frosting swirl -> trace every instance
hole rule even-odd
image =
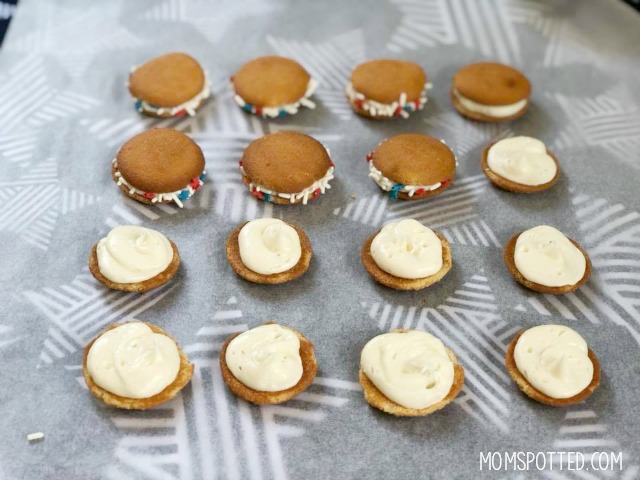
[[[519,136],[501,140],[495,143],[489,150],[487,154],[487,164],[492,171],[506,179],[523,185],[536,186],[550,182],[555,176],[557,172],[557,166],[552,157],[548,154],[544,143],[533,137]]]
[[[586,341],[575,331],[567,327],[559,325],[539,325],[525,331],[519,338],[514,350],[514,357],[517,368],[530,384],[543,393],[554,398],[569,398],[579,393],[587,387],[593,379],[594,367],[592,362],[588,355],[588,349]]]
[[[434,404],[445,398],[451,389],[454,377],[454,365],[441,341],[427,332],[412,330],[405,332],[391,332],[374,337],[364,347],[361,354],[361,368],[374,385],[389,399],[407,408],[422,409]]]
[[[371,255],[378,266],[386,272],[401,278],[412,279],[424,278],[433,275],[441,269],[443,264],[442,251],[442,243],[435,233],[430,229],[413,219],[407,219],[387,224],[372,241],[370,249]]]
[[[558,287],[568,285],[574,285],[582,279],[586,270],[586,259],[582,253],[562,232],[550,226],[542,225],[525,231],[520,234],[516,242],[514,254],[514,260],[517,269],[527,280],[550,287]]]
[[[269,324],[257,327],[242,333],[233,339],[227,347],[225,358],[226,363],[234,376],[241,382],[248,387],[258,391],[271,392],[285,390],[296,385],[302,377],[303,371],[302,361],[300,355],[300,341],[296,333],[289,329],[276,324]]]
[[[165,270],[171,262],[174,254],[173,249],[167,237],[157,231],[139,226],[127,225],[116,227],[109,232],[107,236],[99,241],[97,247],[98,266],[101,274],[111,281],[118,283],[136,283],[151,279]]]
[[[295,229],[281,220],[270,218],[263,218],[248,222],[239,232],[238,239],[240,256],[243,263],[246,267],[259,274],[267,275],[284,272],[294,267],[300,259],[302,251],[299,235]]]
[[[180,369],[180,357],[177,345],[172,339],[165,335],[153,332],[149,326],[141,322],[129,322],[107,331],[95,340],[87,354],[87,370],[96,384],[109,392],[128,398],[148,398],[159,393],[174,381]]]

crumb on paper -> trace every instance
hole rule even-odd
[[[35,432],[37,433],[32,433],[27,435],[27,440],[30,442],[32,442],[40,440],[44,438],[44,433],[40,432]]]

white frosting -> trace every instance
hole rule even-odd
[[[280,116],[283,111],[288,114],[292,115],[296,114],[301,106],[311,109],[314,109],[316,105],[310,98],[318,87],[318,82],[312,78],[310,78],[305,92],[302,98],[293,103],[276,106],[257,106],[249,104],[240,96],[237,94],[234,95],[234,101],[246,112],[249,108],[251,113],[267,118],[275,118]]]
[[[273,392],[285,390],[294,386],[299,382],[303,374],[303,368],[300,353],[300,341],[296,333],[289,329],[276,324],[267,324],[244,332],[233,339],[229,344],[226,351],[225,360],[234,377],[248,387],[258,391]]]
[[[464,108],[472,112],[492,117],[499,118],[509,117],[521,111],[528,104],[528,98],[524,99],[512,104],[504,105],[487,105],[478,103],[467,98],[461,95],[458,91],[454,89],[453,93]]]
[[[384,116],[391,117],[399,115],[404,118],[408,118],[411,112],[422,110],[427,102],[427,90],[431,88],[431,83],[426,83],[422,92],[417,100],[408,102],[406,93],[401,93],[400,97],[395,101],[389,104],[382,103],[366,98],[365,95],[355,90],[351,82],[349,82],[345,90],[346,95],[352,103],[359,102],[360,108],[373,116]]]
[[[413,219],[406,219],[398,222],[390,223],[383,227],[371,243],[370,252],[377,265],[384,271],[400,278],[411,279],[425,278],[437,273],[443,266],[442,243],[436,234],[430,229]]]
[[[92,379],[97,385],[114,394],[130,398],[148,398],[159,393],[174,381],[180,369],[180,356],[176,343],[166,335],[154,333],[148,325],[140,322],[129,322],[103,333],[93,344],[87,354],[87,369]]]
[[[586,259],[582,253],[562,232],[550,226],[542,225],[525,231],[520,234],[516,242],[514,256],[516,268],[527,280],[550,287],[558,287],[577,284],[584,276],[586,268]]]
[[[411,197],[421,190],[426,191],[432,191],[437,189],[442,185],[442,181],[431,185],[408,185],[400,184],[386,177],[373,165],[373,161],[369,161],[369,177],[373,179],[376,184],[383,190],[388,192],[392,190],[395,192],[402,192],[407,193],[409,197]],[[401,185],[401,188],[393,188]]]
[[[331,188],[329,182],[335,177],[333,176],[334,168],[332,165],[327,171],[325,175],[320,179],[316,181],[310,186],[299,192],[295,193],[282,193],[276,192],[258,184],[251,182],[249,184],[250,191],[254,194],[265,194],[282,198],[289,199],[292,204],[302,199],[303,206],[307,204],[309,199],[318,191],[318,194],[324,194],[326,190]],[[242,165],[240,168],[243,175],[247,176]]]
[[[531,137],[519,136],[500,140],[490,147],[487,156],[487,161],[489,169],[502,177],[514,182],[525,185],[534,186],[540,185],[550,182],[555,176],[557,172],[557,166],[554,160],[547,152],[545,144],[541,141]]]
[[[240,256],[244,265],[254,272],[265,275],[275,274],[289,270],[295,266],[300,259],[302,250],[299,236],[296,230],[281,220],[273,218],[261,218],[249,222],[240,230],[238,238]]]
[[[572,397],[586,388],[593,380],[594,366],[588,355],[587,343],[578,333],[567,327],[559,325],[541,325],[526,330],[519,338],[514,351],[514,357],[517,368],[530,384],[543,393],[551,397],[560,399]]]
[[[151,279],[164,271],[172,261],[174,253],[173,249],[167,237],[157,231],[139,226],[126,225],[116,227],[109,232],[107,236],[99,241],[97,247],[97,257],[100,273],[110,280],[117,283],[136,283]]]
[[[453,384],[454,374],[454,365],[441,341],[426,332],[413,330],[404,333],[396,332],[383,334],[373,338],[364,347],[361,354],[361,368],[372,383],[389,399],[404,407],[415,409],[423,409],[444,399],[450,391]]]
[[[179,105],[172,107],[159,107],[151,104],[141,99],[134,97],[136,101],[136,107],[142,112],[149,112],[160,116],[161,115],[169,114],[171,117],[176,115],[183,111],[187,113],[191,116],[194,116],[199,105],[211,95],[211,83],[205,70],[204,75],[204,85],[202,90],[195,96],[191,99]],[[132,74],[138,67],[132,67],[131,72]]]
[[[142,196],[153,195],[150,199],[152,203],[171,201],[175,202],[180,208],[183,208],[182,200],[188,199],[204,184],[203,179],[206,175],[206,171],[203,171],[199,177],[192,179],[192,183],[197,180],[197,189],[191,183],[179,190],[172,192],[156,193],[158,192],[146,192],[133,187],[122,175],[117,166],[117,159],[113,159],[112,162],[115,168],[114,176],[118,179],[117,186],[124,185],[129,189],[129,194],[137,194]],[[185,196],[181,200],[180,196]]]

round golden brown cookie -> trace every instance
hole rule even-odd
[[[517,282],[530,289],[537,292],[549,294],[564,294],[574,291],[587,282],[591,274],[592,265],[588,255],[581,245],[572,239],[567,237],[580,251],[584,255],[586,262],[586,266],[584,275],[576,284],[557,287],[550,287],[533,282],[525,278],[516,267],[514,255],[515,255],[515,248],[518,238],[522,232],[519,232],[511,238],[505,246],[503,256],[504,261],[509,271]]]
[[[356,113],[371,118],[381,119],[399,115],[372,114],[370,110],[363,108],[363,101],[370,100],[385,105],[389,105],[399,101],[401,95],[406,94],[406,103],[420,102],[428,78],[421,66],[413,62],[390,59],[380,59],[365,62],[357,66],[351,74],[350,82],[354,92],[365,97],[363,98],[349,98],[349,102]]]
[[[176,130],[168,128],[155,128],[134,136],[121,147],[112,166],[112,176],[117,183],[120,176],[128,183],[121,185],[123,192],[137,200],[146,200],[144,193],[167,193],[179,191],[189,187],[193,181],[199,179],[205,168],[205,162],[203,154],[199,146],[188,136]],[[131,193],[130,185],[140,192]]]
[[[97,243],[93,245],[89,257],[89,269],[94,278],[107,287],[111,289],[129,292],[142,293],[159,287],[167,283],[177,272],[180,264],[180,259],[177,247],[171,239],[168,239],[173,250],[173,256],[171,262],[164,271],[154,277],[142,282],[130,283],[122,283],[114,282],[105,277],[100,271],[97,253]]]
[[[277,56],[265,56],[254,59],[243,65],[235,74],[232,79],[233,86],[236,94],[240,96],[246,103],[261,107],[275,107],[296,102],[304,96],[311,78],[308,72],[297,62],[288,58]]]
[[[593,351],[589,348],[588,355],[594,367],[593,378],[589,385],[583,390],[572,397],[559,399],[551,397],[537,390],[522,374],[518,369],[515,361],[514,354],[515,348],[520,337],[526,330],[520,330],[514,337],[508,346],[506,354],[506,367],[508,372],[513,380],[518,386],[522,392],[532,399],[544,404],[557,407],[563,407],[579,403],[589,398],[600,384],[601,370],[599,362]]]
[[[288,223],[286,224],[295,229],[300,239],[301,247],[301,257],[297,264],[292,268],[284,272],[267,275],[261,274],[253,271],[244,265],[241,258],[238,237],[241,230],[249,222],[245,222],[234,229],[228,238],[226,246],[226,252],[229,263],[233,270],[241,277],[248,281],[260,284],[276,284],[285,283],[296,279],[303,275],[308,269],[313,254],[311,244],[307,235],[301,228],[293,224]]]
[[[241,382],[233,375],[226,362],[226,351],[231,341],[240,334],[235,334],[229,337],[224,343],[219,357],[219,361],[223,379],[225,383],[232,393],[241,398],[249,402],[259,405],[282,403],[299,395],[311,385],[317,373],[317,363],[314,351],[314,346],[302,333],[292,328],[281,325],[282,327],[287,328],[295,333],[300,341],[300,354],[303,370],[302,376],[298,383],[289,389],[273,392],[268,392],[255,390],[247,386]],[[265,324],[273,324],[276,322],[268,322]]]
[[[176,107],[187,102],[200,94],[205,87],[205,74],[199,63],[189,55],[182,53],[169,53],[150,60],[137,68],[129,76],[129,90],[132,96],[157,107],[169,108]]]
[[[556,165],[557,171],[553,179],[543,184],[537,185],[527,185],[518,183],[505,178],[490,169],[488,162],[488,155],[489,149],[497,142],[493,142],[486,146],[482,153],[481,160],[481,168],[486,177],[497,187],[506,191],[517,193],[534,193],[549,189],[556,183],[560,175],[560,170],[559,163],[556,156],[548,148],[546,151],[548,155],[552,158]]]
[[[410,200],[419,200],[432,197],[441,193],[450,186],[455,176],[456,168],[456,161],[455,156],[449,147],[441,141],[428,135],[414,133],[396,135],[383,141],[367,158],[386,180],[375,181],[382,190],[388,192],[389,197],[393,199]],[[426,188],[418,190],[411,196],[397,186],[431,186],[438,183],[442,184],[437,188],[430,190]]]
[[[454,106],[459,113],[471,119],[486,122],[500,122],[513,120],[523,115],[528,108],[531,89],[531,85],[529,81],[521,72],[510,66],[498,63],[488,62],[482,62],[468,65],[458,70],[452,79],[451,98]],[[527,100],[524,106],[516,112],[507,116],[493,116],[488,114],[470,110],[461,103],[456,93],[464,98],[481,105],[498,107],[515,104],[523,100]]]
[[[455,355],[450,349],[446,349],[449,357],[453,363],[454,367],[454,376],[452,385],[450,390],[446,397],[440,401],[423,409],[412,409],[398,404],[387,397],[374,385],[361,368],[359,371],[359,381],[362,386],[365,400],[372,406],[386,413],[398,416],[411,417],[428,415],[443,408],[454,400],[461,390],[464,383],[464,368],[459,364]],[[401,333],[411,331],[407,329],[397,329],[390,331]]]
[[[395,276],[381,269],[375,261],[371,253],[371,244],[380,231],[379,229],[376,233],[369,237],[362,247],[361,254],[361,260],[365,268],[372,278],[379,283],[387,287],[398,290],[420,290],[428,287],[438,282],[449,272],[452,267],[452,258],[450,245],[446,238],[440,233],[434,230],[434,232],[440,240],[442,244],[443,265],[439,271],[432,275],[427,277],[415,279],[408,279]]]
[[[264,136],[251,142],[244,152],[240,163],[244,183],[248,185],[251,193],[259,199],[281,204],[287,204],[305,202],[305,197],[296,194],[307,191],[307,201],[315,199],[328,186],[328,181],[332,178],[333,164],[325,147],[314,138],[302,133],[293,131],[282,131]],[[294,195],[294,201],[292,202],[288,195]],[[322,185],[315,183],[321,181]],[[325,178],[330,173],[329,178]]]
[[[82,370],[85,381],[91,393],[108,405],[118,408],[124,409],[145,410],[160,405],[174,398],[189,382],[193,376],[194,365],[190,363],[186,355],[173,337],[157,326],[145,322],[154,333],[165,335],[175,342],[180,356],[180,365],[178,373],[174,381],[159,393],[151,397],[145,398],[133,398],[123,397],[110,392],[97,385],[93,380],[87,368],[87,358],[90,350],[93,344],[102,334],[123,324],[119,323],[113,324],[103,330],[93,339],[86,345],[83,351]]]

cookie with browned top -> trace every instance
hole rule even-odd
[[[136,109],[141,113],[156,117],[177,117],[185,115],[195,115],[196,111],[210,95],[210,88],[206,73],[197,61],[189,55],[182,53],[169,53],[152,59],[141,65],[133,68],[129,77],[128,88],[136,103]]]
[[[380,59],[366,62],[357,66],[353,71],[345,91],[350,104],[355,112],[368,118],[381,119],[399,117],[407,118],[411,113],[423,109],[427,101],[426,91],[427,87],[427,77],[421,66],[413,62],[391,59]]]
[[[175,202],[179,207],[183,206],[182,202],[188,199],[200,189],[206,176],[204,156],[199,146],[188,136],[176,130],[168,128],[155,128],[134,136],[122,146],[112,163],[112,178],[126,195],[140,202],[150,204]]]
[[[327,150],[319,141],[308,135],[293,131],[283,131],[264,136],[250,143],[243,153],[240,165],[243,180],[253,196],[261,200],[281,204],[309,203],[330,188],[329,182],[333,179],[334,165]]]
[[[252,60],[242,66],[233,76],[231,80],[235,94],[234,98],[236,102],[244,111],[266,118],[274,118],[297,113],[300,107],[315,108],[315,104],[310,99],[317,87],[317,83],[304,68],[296,61],[288,58],[277,56],[264,56]]]
[[[523,115],[529,106],[529,99],[531,92],[531,85],[528,79],[518,70],[510,66],[493,62],[482,62],[468,65],[459,69],[453,77],[451,91],[451,99],[456,110],[465,117],[478,121],[489,122],[501,122],[513,120]]]
[[[413,133],[395,135],[381,142],[375,150],[367,155],[366,159],[369,163],[369,176],[391,199],[410,200],[419,200],[429,198],[441,193],[450,186],[455,176],[456,168],[456,158],[450,148],[442,141],[424,134]]]

